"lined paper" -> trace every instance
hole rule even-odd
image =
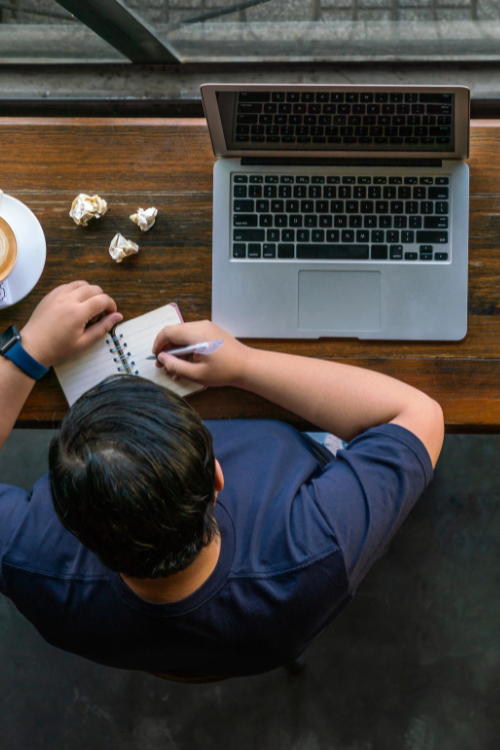
[[[163,371],[155,366],[155,360],[148,360],[156,336],[164,326],[180,324],[182,320],[175,304],[169,304],[138,317],[119,324],[115,330],[116,336],[124,335],[119,341],[133,372],[182,396],[201,390],[203,386],[184,379],[173,382]],[[115,343],[105,343],[111,339],[109,334],[81,355],[57,365],[54,369],[70,406],[84,393],[110,375],[119,374],[118,368],[124,363],[113,361],[119,354],[110,352]]]

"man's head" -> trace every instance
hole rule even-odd
[[[107,379],[86,393],[72,406],[50,448],[49,461],[53,502],[61,523],[100,558],[106,567],[136,578],[165,578],[188,567],[218,531],[213,513],[216,485],[216,469],[211,435],[190,405],[171,392],[141,378],[117,376]]]

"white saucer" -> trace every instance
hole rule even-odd
[[[0,304],[0,309],[13,305],[25,297],[36,285],[44,268],[46,257],[46,243],[42,228],[37,218],[27,206],[15,198],[4,194],[0,211],[0,215],[11,227],[15,234],[18,247],[18,255],[14,269],[3,283],[7,288],[6,300]],[[10,304],[5,303],[10,297]]]

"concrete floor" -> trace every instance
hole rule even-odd
[[[142,674],[104,668],[49,647],[6,599],[0,597],[0,743],[2,750],[192,750],[497,750],[500,731],[500,517],[499,508],[500,476],[496,470],[500,436],[448,436],[434,479],[383,558],[379,560],[360,587],[354,601],[307,654],[307,668],[299,677],[291,677],[282,669],[260,676],[204,686],[176,685]],[[0,480],[29,488],[44,470],[46,449],[52,433],[17,430],[0,454]]]

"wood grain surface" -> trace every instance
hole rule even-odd
[[[0,310],[0,331],[15,322],[20,329],[40,299],[56,285],[81,278],[102,286],[116,301],[125,318],[134,317],[171,301],[177,302],[186,321],[210,317],[211,299],[212,168],[215,161],[205,120],[126,119],[54,119],[0,118],[0,188],[27,204],[41,222],[47,241],[47,261],[41,280],[30,295],[12,308]],[[347,362],[389,374],[424,390],[442,404],[448,432],[500,432],[500,120],[471,123],[470,190],[469,306],[468,335],[461,343],[375,342],[341,339],[319,340],[251,340],[253,346]],[[295,416],[251,394],[229,388],[207,390],[189,398],[204,418],[281,418],[301,427],[305,425]],[[18,426],[57,426],[68,408],[53,371],[36,386],[19,419]],[[68,214],[73,199],[79,192],[97,193],[108,201],[108,214],[84,228],[76,226]],[[107,249],[117,231],[140,244],[140,253],[119,265],[112,262]],[[159,208],[157,223],[151,232],[144,235],[127,219],[139,206]]]

